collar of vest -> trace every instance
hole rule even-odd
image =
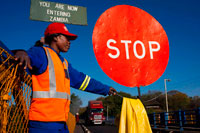
[[[48,45],[44,45],[43,47],[45,48],[49,48],[53,50],[58,56],[61,60],[63,62],[64,62],[64,58],[59,54],[54,50],[56,49],[54,49]]]

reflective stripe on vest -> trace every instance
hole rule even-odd
[[[68,93],[64,92],[57,92],[56,89],[56,83],[55,74],[54,65],[48,49],[46,49],[47,56],[49,65],[49,77],[50,87],[50,91],[33,91],[33,98],[55,98],[66,99],[70,100],[70,95]],[[64,62],[67,67],[67,64],[65,60]]]

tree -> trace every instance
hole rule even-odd
[[[86,119],[87,115],[87,107],[80,107],[79,112],[79,118],[82,119]]]
[[[142,96],[141,98],[144,105],[146,109],[147,113],[159,112],[163,111],[164,105],[165,104],[164,97],[163,93],[160,91],[148,91],[148,93],[143,95]]]
[[[136,97],[131,96],[130,94],[124,92],[120,92],[118,93],[120,96],[116,95],[115,96],[108,96],[104,98],[104,97],[97,98],[97,100],[100,100],[103,101],[103,104],[105,109],[104,113],[107,114],[107,110],[106,109],[108,107],[108,109],[109,110],[108,113],[109,113],[109,116],[116,116],[117,114],[120,114],[121,111],[122,101],[123,101],[123,98],[122,97],[128,97],[128,98],[136,98]],[[120,96],[122,96],[121,98]]]
[[[162,92],[160,91],[148,91],[148,93],[143,95],[142,96],[142,101],[147,101],[152,99],[162,94]],[[155,100],[156,100],[156,99],[155,98]]]
[[[176,91],[170,91],[169,93],[168,91],[168,96],[169,110],[175,111],[176,110],[183,109],[187,109],[187,107],[188,107],[190,103],[190,99],[186,94]]]
[[[70,111],[74,116],[78,111],[79,113],[79,109],[82,104],[82,102],[80,98],[79,98],[77,94],[76,96],[73,92],[71,95],[71,102],[70,107]]]
[[[190,99],[190,103],[189,108],[192,109],[198,109],[196,108],[200,107],[200,97],[199,96],[195,96],[191,98]]]

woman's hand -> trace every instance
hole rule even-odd
[[[108,94],[111,95],[116,95],[117,93],[116,89],[115,89],[112,87],[111,86]]]
[[[28,66],[28,69],[32,70],[32,67],[30,63],[30,59],[27,53],[26,52],[21,50],[22,51],[17,51],[15,54],[15,60],[18,61],[19,61],[19,65],[23,66],[21,65],[25,66],[24,67],[25,70]]]

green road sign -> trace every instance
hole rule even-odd
[[[87,11],[85,7],[71,5],[59,3],[45,1],[39,0],[31,0],[30,17],[31,20],[35,20],[51,22],[60,22],[70,24],[83,25],[87,25]]]

